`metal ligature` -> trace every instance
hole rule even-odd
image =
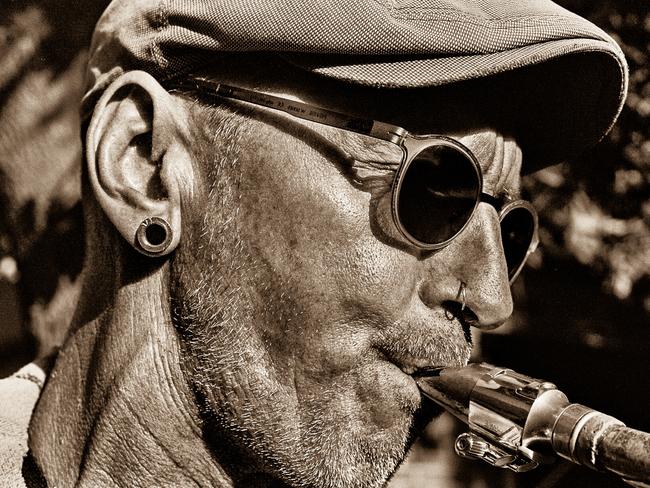
[[[650,487],[650,434],[629,428],[615,418],[569,400],[553,383],[529,377],[511,370],[484,363],[475,363],[462,368],[448,368],[432,371],[416,379],[423,396],[442,407],[466,424],[470,430],[458,436],[455,443],[455,451],[462,457],[482,460],[496,467],[511,469],[516,472],[524,472],[554,460],[557,456],[593,469],[617,474],[630,484],[639,487]]]

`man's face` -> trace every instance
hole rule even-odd
[[[419,393],[411,374],[419,368],[465,364],[470,355],[469,325],[496,326],[508,317],[512,308],[496,210],[481,203],[468,227],[444,250],[424,252],[410,244],[398,233],[390,213],[391,183],[402,154],[396,146],[338,130],[301,121],[265,109],[250,111],[250,120],[228,138],[231,147],[217,151],[223,156],[219,170],[205,176],[210,191],[198,205],[203,211],[184,214],[186,229],[172,269],[176,318],[185,338],[185,369],[203,409],[207,433],[217,455],[233,463],[239,461],[294,486],[380,487],[401,462],[414,436],[432,414],[423,412]],[[516,143],[483,123],[480,116],[459,102],[449,113],[460,113],[470,122],[465,130],[450,122],[450,131],[417,100],[393,95],[378,102],[374,95],[329,92],[328,98],[286,91],[282,93],[342,111],[347,106],[420,133],[447,133],[466,145],[479,159],[484,176],[484,191],[497,196],[518,191],[521,156]],[[457,300],[461,280],[466,284],[466,300],[471,322],[449,314],[449,304]]]

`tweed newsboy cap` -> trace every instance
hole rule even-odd
[[[272,53],[312,73],[344,82],[386,89],[431,87],[478,79],[489,79],[533,69],[534,76],[513,78],[512,93],[526,92],[526,97],[505,97],[504,104],[518,98],[521,105],[512,111],[524,115],[516,122],[522,128],[526,172],[574,155],[600,139],[610,129],[622,107],[627,87],[627,66],[620,48],[606,33],[584,19],[547,0],[114,0],[100,19],[94,33],[89,62],[89,88],[82,110],[87,117],[102,90],[123,72],[135,69],[146,70],[162,82],[202,67],[218,56],[240,52]]]

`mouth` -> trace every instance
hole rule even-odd
[[[470,327],[461,318],[450,322],[438,321],[432,324],[431,322],[423,323],[416,321],[408,324],[400,323],[383,336],[380,343],[375,345],[379,358],[389,362],[404,374],[415,380],[421,377],[437,375],[440,371],[446,368],[459,368],[465,366],[469,361],[472,350],[471,337],[465,329]]]
[[[432,367],[422,368],[410,374],[415,379],[431,377],[439,377],[442,371],[448,368],[448,366],[436,366]]]
[[[458,348],[448,347],[445,353],[430,351],[412,349],[409,351],[402,350],[398,352],[393,349],[384,349],[380,351],[383,360],[388,362],[415,381],[419,378],[425,377],[438,376],[443,369],[450,368],[459,368],[465,366],[469,360],[471,348]]]
[[[448,365],[432,365],[426,364],[422,365],[410,364],[403,364],[401,365],[397,364],[398,367],[406,374],[415,378],[430,376],[438,376],[442,370],[448,367]]]
[[[443,412],[444,408],[429,398],[423,391],[420,386],[420,381],[427,381],[427,378],[436,378],[440,376],[441,372],[449,367],[449,365],[422,365],[416,366],[412,362],[401,365],[393,364],[409,378],[407,380],[410,386],[414,401],[415,410],[413,412],[415,425],[419,426],[415,430],[419,432],[432,420]]]
[[[437,376],[443,370],[447,368],[457,368],[465,366],[469,359],[469,351],[464,355],[461,351],[457,354],[451,354],[439,355],[435,354],[423,356],[412,354],[396,354],[392,351],[382,350],[384,359],[391,363],[398,368],[405,374],[415,379],[428,376]]]

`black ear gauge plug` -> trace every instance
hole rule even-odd
[[[142,221],[136,232],[136,239],[140,252],[148,256],[155,257],[159,256],[165,252],[171,243],[172,239],[172,230],[169,224],[165,219],[157,217],[149,217]]]

